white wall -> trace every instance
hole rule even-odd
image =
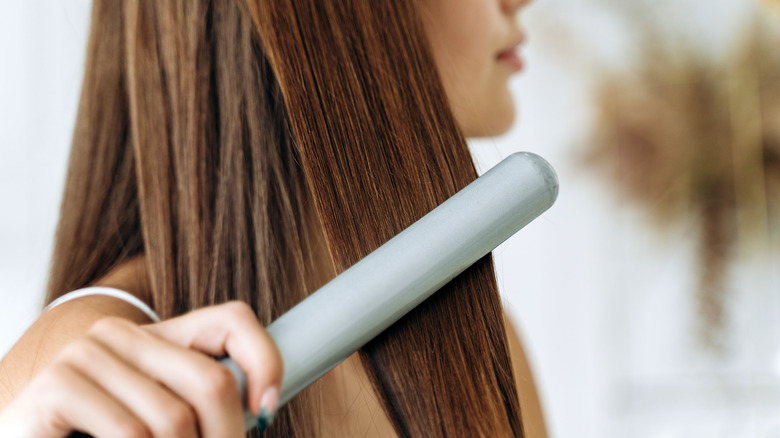
[[[664,235],[652,230],[640,211],[618,199],[606,184],[578,164],[592,115],[590,96],[595,66],[620,65],[632,56],[630,26],[606,12],[607,0],[542,0],[532,6],[524,21],[528,26],[527,71],[511,83],[521,107],[520,123],[505,137],[473,143],[478,163],[483,170],[514,150],[530,150],[547,158],[558,171],[562,189],[557,204],[546,214],[497,250],[497,266],[508,307],[518,320],[535,367],[553,437],[780,437],[780,322],[780,257],[775,253],[741,258],[734,270],[728,354],[718,358],[700,350],[693,335],[694,222],[686,222]],[[40,305],[79,88],[89,5],[87,0],[30,0],[5,3],[0,19],[0,110],[0,338],[0,354],[6,351],[35,316]],[[656,3],[670,25],[706,42],[707,50],[719,50],[733,33],[745,0],[669,1]]]
[[[82,73],[82,62],[87,30],[89,2],[85,0],[27,0],[23,1],[3,1],[0,16],[0,95],[0,355],[5,352],[33,319],[41,303],[54,230]]]

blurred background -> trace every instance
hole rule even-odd
[[[506,304],[521,330],[537,377],[551,437],[780,437],[780,70],[780,1],[762,0],[542,0],[531,5],[522,19],[529,37],[523,54],[528,66],[511,84],[521,110],[518,124],[505,137],[471,142],[476,160],[483,171],[513,151],[528,150],[546,157],[559,173],[561,189],[557,205],[496,251],[498,274]],[[79,91],[90,4],[89,0],[4,1],[0,22],[0,193],[0,355],[5,354],[40,310]]]

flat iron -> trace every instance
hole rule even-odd
[[[266,327],[280,350],[284,365],[284,373],[279,406],[285,403],[356,351],[485,255],[548,209],[554,202],[558,193],[558,180],[554,170],[544,159],[532,153],[520,152],[511,155],[430,212],[332,280]],[[229,357],[220,360],[235,375],[246,406],[246,376]],[[244,412],[247,430],[257,426],[257,418],[246,408]]]

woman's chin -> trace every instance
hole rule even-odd
[[[495,137],[507,133],[514,124],[516,113],[514,105],[510,104],[503,107],[500,111],[496,107],[491,111],[482,112],[481,114],[476,114],[461,124],[464,135],[468,138],[476,138]]]

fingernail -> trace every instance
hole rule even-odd
[[[257,419],[258,429],[262,431],[269,427],[275,416],[277,407],[279,400],[279,389],[273,385],[266,390],[261,399],[261,408]]]

